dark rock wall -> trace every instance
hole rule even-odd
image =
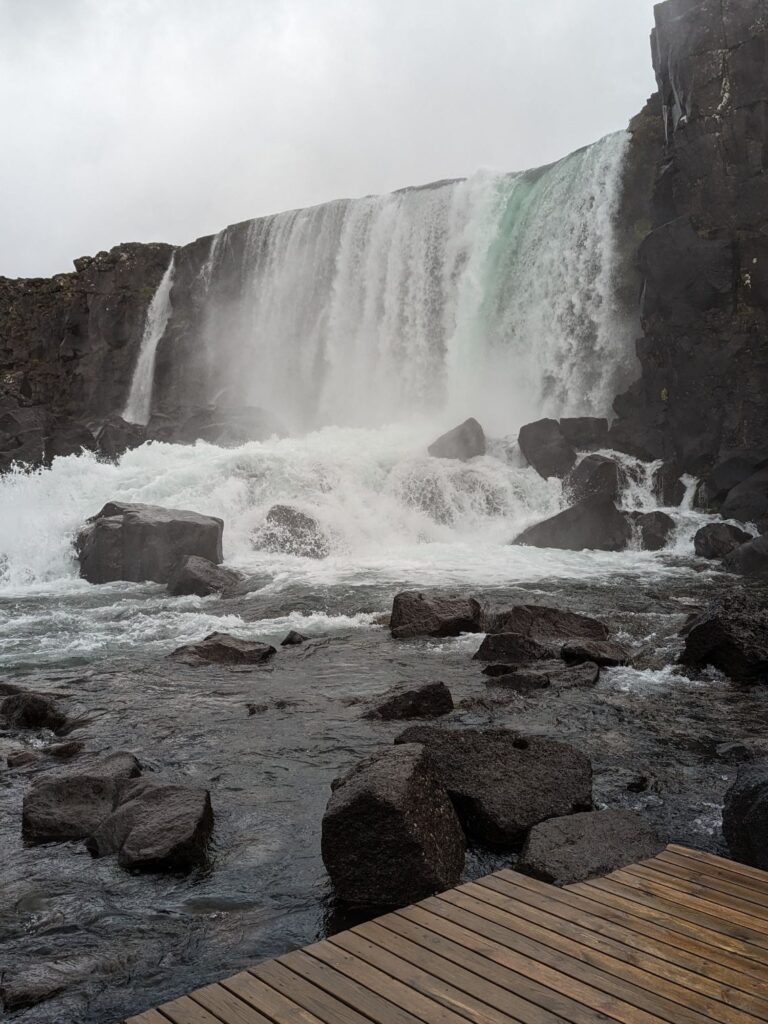
[[[651,204],[650,229],[639,245],[638,264],[642,280],[641,313],[644,336],[637,344],[642,373],[640,380],[614,403],[619,418],[612,428],[612,444],[639,456],[672,458],[684,470],[699,474],[723,457],[740,450],[768,448],[768,95],[768,0],[670,0],[657,6],[652,45],[664,133]]]

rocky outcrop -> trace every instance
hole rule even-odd
[[[259,549],[301,557],[319,559],[327,557],[330,552],[330,543],[317,521],[311,516],[293,507],[284,505],[274,505],[267,513],[265,524],[255,532],[253,538],[254,546]]]
[[[701,668],[710,665],[720,670],[732,680],[749,684],[768,681],[768,610],[762,602],[746,595],[741,597],[729,596],[715,602],[690,625],[685,638],[685,647],[680,659],[683,664],[693,668]]]
[[[265,664],[277,653],[273,646],[256,641],[243,639],[221,632],[215,632],[210,634],[199,643],[184,645],[176,649],[170,656],[174,660],[194,667],[209,664],[236,665],[248,665],[255,666]]]
[[[618,551],[624,550],[630,542],[632,533],[627,517],[617,509],[613,501],[603,496],[587,499],[546,520],[527,529],[514,540],[514,544],[519,545],[570,550],[595,550]]]
[[[668,458],[684,471],[700,476],[721,461],[744,451],[768,451],[768,255],[768,121],[764,115],[768,98],[768,20],[762,0],[670,0],[657,6],[652,48],[666,140],[657,150],[657,171],[649,222],[642,232],[638,260],[643,283],[641,311],[643,336],[636,347],[642,370],[641,379],[614,402],[618,418],[610,430],[610,445],[644,458]]]
[[[530,465],[544,478],[557,477],[562,479],[569,473],[576,461],[575,449],[566,441],[558,421],[551,419],[543,419],[522,427],[519,433],[518,444],[522,453]]]
[[[476,419],[470,418],[462,424],[438,438],[428,449],[429,455],[439,458],[454,459],[465,461],[475,457],[485,455],[486,451],[486,441],[483,429]]]
[[[573,884],[587,879],[606,875],[626,865],[654,857],[664,849],[665,844],[639,814],[623,810],[608,810],[576,814],[551,819],[533,827],[522,850],[517,870],[546,882],[561,886]]]
[[[398,689],[374,708],[367,712],[365,717],[386,721],[422,718],[431,719],[440,717],[453,711],[454,705],[449,688],[442,682],[435,682],[410,690]]]
[[[80,562],[80,575],[89,582],[97,584],[120,580],[139,582],[150,581],[167,583],[181,560],[190,555],[195,555],[217,564],[222,561],[223,520],[189,511],[121,502],[109,502],[86,525],[77,538],[76,548]]]
[[[482,632],[484,628],[484,615],[482,605],[475,599],[458,595],[407,591],[395,595],[390,622],[391,635],[398,640],[421,636],[443,637],[458,636],[462,633]]]
[[[237,584],[242,578],[238,572],[218,566],[208,559],[195,555],[189,555],[181,560],[171,574],[168,584],[168,591],[172,596],[195,595],[201,597],[223,592]]]
[[[710,523],[698,530],[694,538],[694,548],[696,556],[708,559],[722,559],[743,544],[747,543],[752,539],[751,535],[730,524],[722,523]]]
[[[431,761],[421,744],[406,744],[388,750],[357,765],[351,772],[336,782],[322,822],[322,857],[338,898],[350,903],[370,907],[402,906],[457,885],[464,865],[465,839],[451,801],[433,774]]]
[[[723,812],[723,832],[731,854],[737,861],[768,871],[768,767],[762,765],[740,767],[736,781],[725,797]]]

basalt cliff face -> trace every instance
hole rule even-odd
[[[638,265],[642,281],[641,312],[644,335],[636,347],[642,370],[641,379],[614,403],[618,418],[612,429],[613,445],[642,457],[671,459],[688,472],[701,474],[726,457],[746,451],[768,449],[768,116],[768,3],[764,0],[672,0],[657,6],[652,48],[665,135],[658,160],[650,207],[650,229],[638,248]]]

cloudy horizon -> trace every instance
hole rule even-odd
[[[510,171],[549,163],[626,125],[654,88],[648,39],[653,20],[653,0],[630,0],[618,19],[615,0],[539,0],[534,11],[526,0],[425,0],[417,5],[400,0],[329,0],[321,7],[299,0],[0,0],[0,82],[5,100],[5,159],[0,166],[0,276],[40,276],[70,270],[74,258],[129,241],[163,241],[180,244],[251,217],[473,173],[480,168]]]

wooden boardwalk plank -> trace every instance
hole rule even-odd
[[[248,972],[242,972],[234,977],[222,981],[221,985],[235,994],[251,1006],[262,1011],[277,1024],[323,1024],[322,1020],[282,994]]]
[[[138,1015],[126,1019],[125,1024],[168,1024],[168,1018],[162,1016],[159,1011],[153,1009],[144,1012]]]
[[[345,1003],[332,992],[331,993],[300,976],[281,963],[272,960],[249,970],[257,978],[286,998],[295,1002],[327,1024],[368,1024],[370,1020]]]
[[[763,905],[758,899],[750,898],[755,895],[737,885],[692,879],[686,872],[672,869],[667,864],[648,861],[640,864],[627,866],[623,871],[664,885],[714,904],[719,907],[732,909],[753,920],[752,927],[765,928],[768,924],[768,906]]]
[[[733,871],[764,884],[766,880],[767,873],[759,869],[744,865],[737,861],[729,860],[702,851],[680,846],[676,844],[671,844],[667,847],[667,851],[676,853],[718,867],[727,867],[729,871]]]
[[[721,867],[710,866],[702,862],[683,857],[671,851],[664,851],[653,860],[656,867],[683,869],[690,872],[690,877],[717,890],[719,882],[726,882],[730,885],[737,885],[743,897],[759,903],[764,906],[768,906],[768,880],[762,883],[758,881],[728,870],[725,866]]]

